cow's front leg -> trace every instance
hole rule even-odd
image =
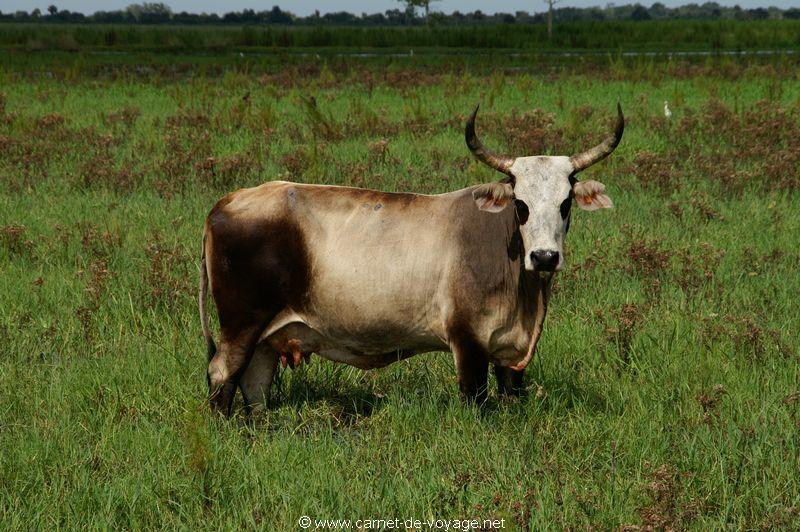
[[[499,394],[509,396],[519,396],[523,388],[524,370],[517,371],[510,368],[494,364],[494,371],[497,381]]]
[[[487,394],[488,370],[488,359],[486,351],[477,341],[471,331],[455,327],[450,334],[450,345],[453,352],[459,385],[462,398],[468,401],[474,401],[480,404],[486,400]]]
[[[487,397],[488,371],[488,359],[484,353],[477,351],[466,351],[458,350],[454,352],[456,368],[462,398],[468,401],[474,401],[479,404],[484,403]]]
[[[239,385],[242,392],[243,402],[248,411],[258,410],[268,406],[270,390],[280,357],[267,343],[261,343],[257,347],[248,365],[242,375]]]

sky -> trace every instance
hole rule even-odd
[[[192,12],[222,13],[250,8],[259,11],[270,9],[274,5],[278,5],[283,9],[302,16],[308,15],[318,10],[322,13],[340,11],[347,11],[358,14],[363,12],[374,13],[401,7],[401,3],[395,0],[227,0],[163,0],[175,12],[185,11]],[[144,0],[0,0],[0,11],[7,13],[19,10],[30,11],[38,7],[44,12],[49,5],[54,4],[59,8],[90,14],[99,10],[111,11],[124,8],[131,3],[143,3]],[[512,13],[521,10],[533,13],[546,10],[544,0],[440,0],[432,4],[432,9],[449,13],[455,10],[463,12],[471,12],[479,9],[485,13],[504,12]],[[744,8],[765,7],[774,6],[785,9],[791,7],[800,7],[800,0],[757,0],[717,1],[723,5],[739,5]],[[563,0],[557,4],[561,7],[579,7],[604,6],[608,0]],[[701,3],[705,0],[660,0],[666,5],[672,7],[694,2]],[[637,0],[618,0],[614,3],[620,5],[633,3]],[[643,4],[648,6],[657,0],[638,0]]]

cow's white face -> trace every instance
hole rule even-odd
[[[525,269],[530,271],[537,270],[547,271],[562,270],[564,263],[564,242],[570,216],[570,208],[572,201],[572,187],[570,181],[572,166],[568,157],[519,157],[510,169],[516,179],[513,191],[516,200],[514,208],[526,210],[519,202],[523,202],[528,212],[527,221],[520,217],[520,232],[523,240]]]
[[[569,228],[571,207],[574,200],[581,209],[591,211],[602,208],[612,208],[613,204],[602,183],[592,180],[578,181],[575,174],[609,155],[620,141],[624,127],[624,118],[618,106],[618,119],[614,134],[595,147],[575,156],[547,156],[507,157],[493,154],[482,145],[475,134],[474,127],[476,109],[467,125],[465,133],[468,146],[481,161],[509,176],[505,181],[478,186],[472,194],[479,209],[491,212],[499,212],[509,207],[515,208],[524,250],[524,266],[527,271],[549,272],[558,271],[564,268],[564,241]]]
[[[499,212],[507,208],[516,208],[524,252],[524,268],[529,271],[558,271],[564,268],[564,243],[569,226],[573,199],[583,210],[593,210],[612,207],[613,203],[605,193],[603,184],[596,181],[577,181],[574,176],[575,170],[569,157],[535,156],[517,158],[510,167],[514,183],[494,183],[478,187],[474,193],[475,202],[482,211]]]

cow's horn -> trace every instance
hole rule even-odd
[[[475,119],[479,109],[479,104],[475,109],[466,123],[465,132],[465,139],[468,146],[471,151],[476,158],[490,167],[508,175],[513,178],[510,169],[516,158],[495,154],[485,148],[478,138],[475,132]]]
[[[617,105],[618,114],[616,126],[613,135],[609,136],[598,145],[586,151],[571,157],[570,159],[575,171],[579,172],[600,161],[612,153],[619,143],[622,137],[625,123],[623,113],[619,102]]]

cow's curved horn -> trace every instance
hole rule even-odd
[[[579,172],[600,161],[612,153],[619,143],[622,137],[625,123],[623,113],[620,105],[618,102],[617,107],[618,114],[616,126],[613,135],[609,136],[598,145],[586,151],[576,155],[573,155],[570,159],[575,171]]]
[[[479,104],[475,109],[466,123],[465,132],[465,139],[468,146],[471,151],[476,158],[488,166],[501,172],[513,178],[510,169],[516,158],[507,156],[495,154],[485,148],[478,138],[475,132],[475,119],[479,109]]]

